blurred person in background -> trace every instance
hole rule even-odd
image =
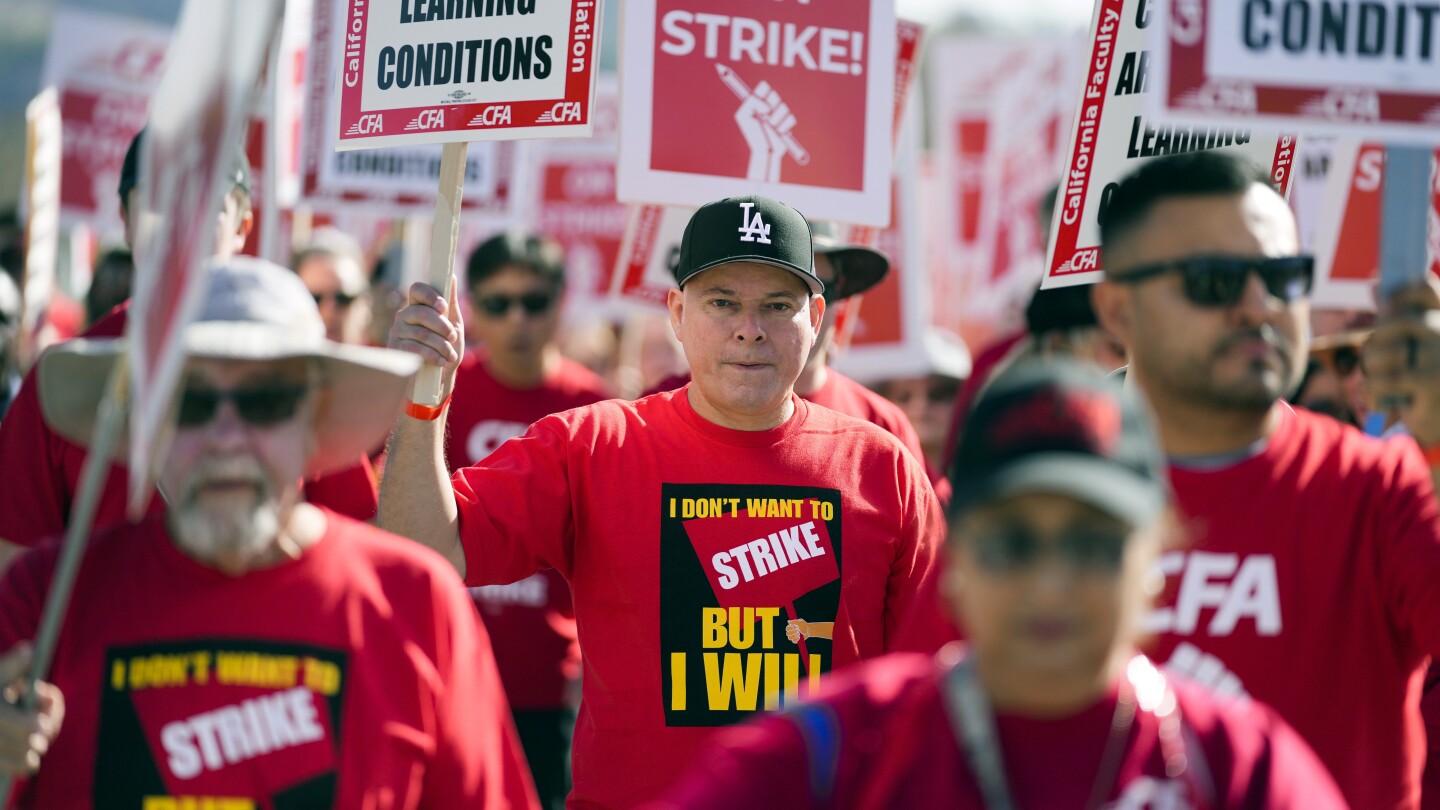
[[[95,264],[89,288],[86,293],[85,300],[86,328],[93,326],[118,306],[130,298],[134,279],[134,257],[128,248],[116,248],[103,253]]]
[[[1351,329],[1334,334],[1317,337],[1313,340],[1304,378],[1291,401],[1310,410],[1330,416],[1340,421],[1363,428],[1370,409],[1362,361],[1365,344],[1373,328]]]
[[[948,645],[936,655],[891,654],[829,677],[819,695],[793,709],[718,734],[668,796],[651,808],[862,809],[933,807],[1041,810],[1084,807],[1279,810],[1335,810],[1346,806],[1333,781],[1299,734],[1260,702],[1222,702],[1204,688],[1164,673],[1136,650],[1152,590],[1146,584],[1168,533],[1168,495],[1160,450],[1142,401],[1094,369],[1066,360],[1026,359],[1005,370],[982,392],[957,450],[942,587],[947,608],[965,629],[969,644]]]
[[[276,264],[234,256],[203,268],[210,293],[181,336],[186,361],[153,473],[167,508],[138,523],[98,527],[90,536],[50,673],[36,709],[0,708],[0,773],[34,775],[18,791],[18,807],[534,807],[534,798],[515,743],[489,645],[453,569],[440,558],[403,539],[306,503],[298,482],[346,466],[392,426],[420,363],[387,349],[345,346],[326,340],[318,312],[293,274]],[[41,359],[38,378],[47,422],[77,444],[91,441],[98,406],[125,341],[105,339],[66,343]],[[25,552],[0,581],[0,669],[7,687],[24,670],[60,554],[57,544]]]
[[[327,227],[316,230],[307,244],[295,252],[290,265],[310,292],[320,310],[329,340],[354,345],[364,345],[367,340],[366,330],[371,316],[369,285],[363,271],[364,257],[359,245],[354,238],[336,229]]]
[[[390,330],[395,320],[395,315],[404,303],[404,294],[399,285],[398,256],[387,252],[375,260],[370,276],[369,289],[370,315],[367,322],[366,341],[368,345],[385,346],[388,342]]]
[[[880,380],[872,385],[872,389],[901,408],[916,431],[929,470],[942,470],[945,453],[945,446],[955,402],[972,369],[972,360],[967,347],[959,337],[947,331],[931,330],[924,336],[923,351],[924,374]],[[941,477],[934,483],[942,505],[948,504],[949,486],[945,478]]]
[[[1110,333],[1100,325],[1091,302],[1091,285],[1074,286],[1036,290],[1025,310],[1026,327],[1030,343],[1029,352],[1043,356],[1063,355],[1091,364],[1108,373],[1126,365],[1124,349]]]
[[[448,473],[480,463],[505,441],[521,434],[542,417],[610,398],[602,379],[560,353],[557,341],[565,282],[564,254],[556,241],[515,232],[497,235],[480,244],[469,257],[466,269],[466,288],[474,317],[470,328],[480,341],[461,361],[450,402],[445,452]],[[570,584],[551,567],[516,582],[472,588],[470,592],[491,636],[502,680],[543,807],[561,810],[570,789],[569,755],[576,717],[577,682],[581,663]]]

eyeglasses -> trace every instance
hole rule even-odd
[[[253,426],[262,427],[277,425],[293,417],[308,389],[304,386],[269,385],[265,386],[225,391],[209,388],[185,388],[181,394],[177,418],[178,425],[183,428],[196,428],[207,424],[215,417],[221,403],[227,401],[233,403],[242,420]]]
[[[313,293],[312,296],[317,306],[323,305],[324,301],[328,299],[334,300],[338,307],[345,308],[351,306],[358,298],[358,296],[346,294],[341,292],[331,292],[329,293]]]
[[[512,296],[499,294],[486,296],[478,299],[477,303],[479,311],[491,318],[503,318],[517,303],[527,316],[537,316],[549,310],[555,300],[551,293],[533,292],[517,296]]]
[[[997,574],[1018,573],[1035,565],[1043,555],[1054,553],[1079,573],[1113,575],[1120,571],[1128,536],[1125,532],[1094,527],[1072,527],[1062,532],[1055,538],[1045,538],[1017,524],[983,529],[971,539],[974,556],[982,569]]]
[[[1240,301],[1250,274],[1257,273],[1270,295],[1287,303],[1301,299],[1309,294],[1313,286],[1314,256],[1303,255],[1277,258],[1217,256],[1199,256],[1145,266],[1110,277],[1114,282],[1134,284],[1167,272],[1179,272],[1182,276],[1184,294],[1190,302],[1199,306],[1218,307],[1232,306]]]

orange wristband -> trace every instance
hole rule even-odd
[[[416,403],[412,401],[405,404],[405,413],[415,419],[425,421],[433,421],[439,417],[449,403],[452,395],[453,391],[438,405],[433,407]]]

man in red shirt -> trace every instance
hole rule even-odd
[[[1067,361],[1023,360],[1000,374],[982,393],[956,451],[944,605],[966,628],[969,644],[946,647],[939,655],[891,654],[833,676],[821,698],[719,736],[659,808],[883,809],[921,807],[1034,810],[1053,808],[1185,808],[1191,810],[1332,810],[1345,807],[1332,778],[1292,728],[1259,702],[1224,702],[1196,685],[1161,673],[1133,648],[1147,603],[1144,582],[1169,526],[1162,458],[1142,403],[1095,370]]]
[[[694,375],[689,386],[631,402],[610,400],[542,419],[477,465],[445,475],[443,413],[411,406],[393,438],[381,495],[380,524],[439,550],[475,585],[515,581],[550,566],[571,582],[584,659],[582,701],[575,735],[572,806],[628,807],[656,795],[716,728],[792,702],[824,673],[886,651],[919,588],[931,575],[943,519],[921,463],[885,430],[798,399],[792,388],[819,329],[825,305],[814,270],[809,226],[796,210],[766,197],[728,198],[700,208],[687,225],[669,303],[670,320]],[[428,285],[415,285],[392,333],[392,342],[442,367],[447,395],[460,359],[462,331],[455,308]]]
[[[1159,558],[1167,585],[1146,627],[1155,634],[1155,658],[1224,692],[1254,697],[1271,705],[1311,743],[1354,808],[1417,807],[1426,744],[1418,704],[1427,659],[1440,653],[1440,513],[1426,461],[1410,439],[1385,442],[1281,401],[1298,384],[1307,353],[1312,259],[1299,255],[1294,218],[1263,172],[1232,157],[1205,152],[1154,160],[1123,180],[1111,196],[1101,230],[1106,280],[1093,291],[1100,322],[1130,350],[1129,379],[1145,393],[1155,412],[1189,544]],[[1435,400],[1419,401],[1426,407],[1413,415],[1422,427],[1434,418]]]
[[[384,349],[339,346],[326,340],[319,312],[295,275],[271,263],[237,256],[206,268],[212,293],[184,336],[187,358],[169,441],[153,472],[169,507],[137,524],[117,524],[96,531],[85,554],[39,710],[0,710],[0,771],[33,774],[19,794],[20,807],[138,806],[533,807],[536,803],[517,748],[486,638],[463,589],[446,562],[414,544],[304,502],[298,480],[349,464],[389,430],[418,365],[414,358]],[[119,340],[98,340],[61,345],[41,359],[39,380],[45,417],[62,435],[88,443],[104,382],[123,347]],[[57,543],[23,553],[0,583],[0,672],[13,678],[30,654],[21,643],[33,638],[58,560]]]
[[[485,241],[472,252],[467,265],[467,289],[476,320],[470,325],[481,346],[467,353],[459,366],[447,421],[446,468],[452,472],[482,461],[506,440],[520,435],[539,418],[610,398],[600,377],[561,355],[557,341],[564,281],[563,249],[552,240],[508,232]],[[570,788],[569,755],[575,720],[574,694],[580,668],[580,651],[569,584],[550,567],[515,583],[474,588],[471,593],[489,632],[502,679],[542,806],[561,809]]]

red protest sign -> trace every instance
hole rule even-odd
[[[343,52],[333,57],[341,76],[338,104],[338,148],[344,150],[381,146],[589,135],[601,6],[596,0],[504,0],[482,3],[417,3],[410,0],[345,0],[338,27],[345,32]]]
[[[1157,90],[1152,97],[1152,108],[1170,120],[1291,128],[1307,132],[1429,144],[1440,139],[1440,17],[1434,6],[1390,0],[1328,0],[1324,3],[1220,2],[1213,0],[1155,0],[1148,46],[1153,55]]]
[[[64,137],[60,198],[62,224],[87,223],[107,238],[118,239],[122,233],[117,187],[124,156],[132,137],[144,126],[150,94],[160,74],[171,33],[170,27],[127,16],[71,7],[56,8],[42,74],[42,86],[57,87]]]
[[[822,5],[761,0],[734,0],[720,9],[699,0],[638,0],[625,4],[626,47],[624,57],[619,191],[622,200],[696,206],[741,192],[762,193],[783,199],[811,217],[885,226],[889,221],[890,124],[896,77],[896,24],[892,4],[879,0],[833,0]]]
[[[131,386],[130,446],[131,514],[137,514],[149,492],[149,466],[184,359],[182,332],[198,308],[204,293],[203,263],[212,253],[221,201],[230,188],[228,173],[244,132],[251,104],[270,44],[278,33],[283,4],[279,0],[245,1],[191,0],[184,7],[151,108],[141,151],[134,218],[136,271],[132,304],[127,326]]]
[[[1338,140],[1330,147],[1322,201],[1314,234],[1313,250],[1316,257],[1316,283],[1311,298],[1317,308],[1374,310],[1375,306],[1375,287],[1379,275],[1380,247],[1386,150],[1382,144]],[[1432,274],[1440,278],[1440,172],[1432,169],[1428,219],[1429,261]]]

